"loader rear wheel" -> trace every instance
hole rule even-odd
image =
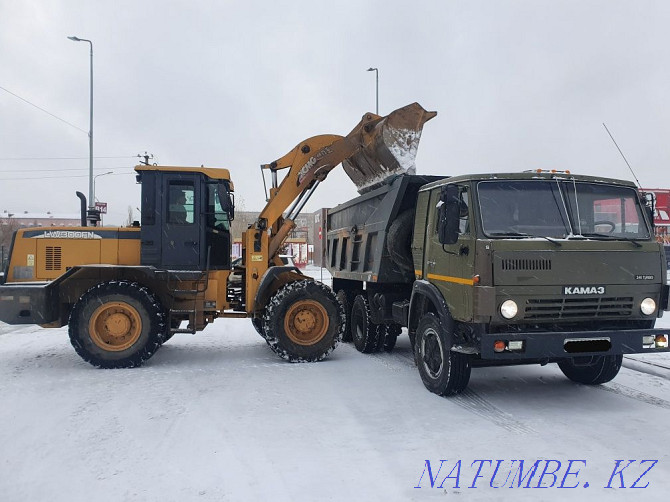
[[[368,300],[364,295],[357,295],[353,303],[351,311],[351,333],[354,345],[359,352],[366,353],[371,353],[376,351],[383,346],[383,337],[381,344],[379,338],[385,336],[385,330],[384,325],[377,325],[372,322],[371,317]]]
[[[264,333],[267,342],[275,353],[291,362],[311,362],[323,360],[335,347],[341,338],[344,321],[344,312],[341,305],[330,288],[315,281],[303,280],[284,285],[272,296],[266,308],[263,319]]]
[[[344,310],[345,315],[344,332],[343,330],[342,342],[352,342],[351,329],[350,330],[351,323],[351,303],[350,298],[346,291],[341,289],[337,292],[336,297],[341,304]]]
[[[578,364],[572,359],[567,359],[559,362],[558,366],[567,378],[575,382],[590,385],[596,385],[608,382],[615,378],[621,368],[623,355],[609,355],[607,356],[594,356],[590,361],[585,364]]]
[[[152,356],[162,343],[165,330],[164,314],[156,297],[145,288],[137,284],[124,281],[111,281],[94,286],[82,295],[72,309],[69,320],[69,334],[71,343],[76,351],[84,360],[97,367],[110,368],[137,367]]]

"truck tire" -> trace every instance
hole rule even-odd
[[[104,368],[126,368],[139,366],[153,355],[163,342],[166,329],[163,310],[158,300],[148,289],[137,284],[124,281],[110,281],[94,286],[81,296],[72,309],[69,319],[69,336],[72,345],[79,356],[94,366]]]
[[[383,325],[377,325],[372,322],[367,298],[363,295],[357,295],[354,300],[351,310],[351,319],[350,323],[352,340],[357,350],[363,353],[370,353],[375,352],[378,348],[380,334],[385,335],[379,331],[383,329]]]
[[[313,362],[322,360],[332,351],[341,339],[344,322],[344,312],[341,305],[330,288],[316,281],[302,280],[284,285],[272,296],[266,307],[263,319],[264,335],[271,349],[281,357],[291,362]]]
[[[394,348],[396,344],[398,336],[401,334],[402,330],[401,326],[397,324],[386,324],[386,334],[384,343],[383,350],[387,352],[391,352]]]
[[[414,264],[411,250],[412,230],[414,222],[414,209],[407,209],[398,215],[398,216],[390,225],[387,235],[387,250],[393,262],[404,272],[414,272]]]
[[[420,320],[416,332],[415,357],[422,380],[426,388],[430,391],[441,396],[457,394],[461,392],[466,388],[470,378],[471,370],[470,360],[467,355],[451,351],[453,336],[453,325],[449,327],[443,326],[438,317],[432,313],[426,313]]]
[[[568,359],[558,362],[558,366],[566,377],[575,382],[588,385],[596,385],[608,382],[615,378],[621,368],[623,355],[609,355],[607,356],[595,356],[592,363],[587,365],[575,365],[573,359]]]
[[[351,342],[352,340],[350,325],[351,325],[351,304],[349,296],[345,290],[341,289],[337,292],[336,297],[341,304],[343,308],[345,316],[344,328],[342,338],[342,342]]]

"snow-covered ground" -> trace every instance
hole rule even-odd
[[[276,358],[247,320],[219,320],[197,335],[177,335],[141,368],[126,370],[97,370],[81,360],[70,346],[66,330],[0,325],[0,501],[184,501],[446,500],[666,500],[670,491],[670,354],[627,357],[619,376],[611,383],[596,387],[573,384],[553,365],[474,369],[468,390],[458,397],[440,398],[426,391],[414,366],[406,334],[392,354],[362,355],[349,344],[341,344],[327,361],[314,364],[290,364]],[[670,315],[657,325],[670,327]],[[525,478],[519,483],[520,460]]]

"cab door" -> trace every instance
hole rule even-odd
[[[463,321],[468,321],[472,320],[473,302],[475,241],[471,223],[470,190],[467,184],[457,185],[457,194],[459,210],[449,216],[457,221],[453,222],[457,229],[457,237],[454,243],[442,243],[440,237],[440,219],[445,217],[444,187],[440,187],[431,191],[429,203],[429,213],[426,231],[426,243],[424,273],[424,277],[436,286],[442,294],[454,318]]]
[[[176,174],[164,174],[162,182],[162,197],[163,209],[161,213],[163,220],[163,231],[161,235],[161,262],[164,267],[177,269],[196,270],[202,269],[200,233],[201,225],[201,211],[199,211],[201,195],[198,174],[174,173]]]

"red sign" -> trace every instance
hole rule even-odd
[[[107,214],[107,203],[103,202],[96,202],[95,205],[95,209],[99,211],[101,215],[102,214]]]

